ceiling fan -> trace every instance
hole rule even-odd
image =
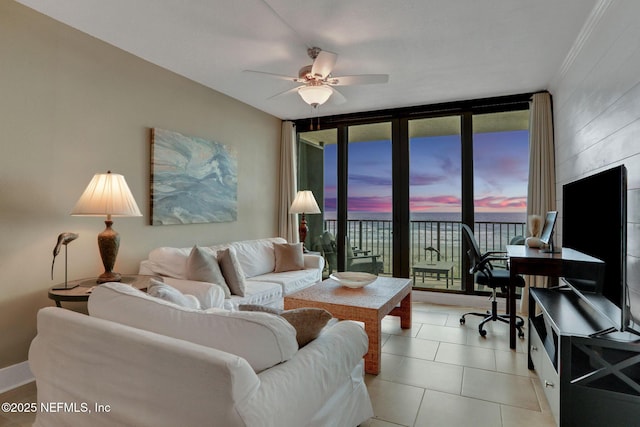
[[[298,77],[294,77],[258,71],[245,70],[245,72],[254,73],[302,84],[298,86],[270,97],[270,99],[294,92],[298,93],[305,102],[315,108],[325,103],[333,95],[332,101],[337,104],[344,103],[346,99],[334,86],[387,83],[389,76],[385,74],[369,74],[335,77],[331,74],[337,59],[337,54],[323,50],[317,47],[307,48],[307,53],[314,63],[301,67],[298,73]]]

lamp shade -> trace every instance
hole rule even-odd
[[[321,212],[311,190],[305,190],[303,191],[298,191],[294,200],[290,208],[290,214],[318,214]]]
[[[95,174],[73,209],[70,215],[89,216],[142,216],[140,211],[124,177],[119,174],[113,174],[109,171],[105,174]]]
[[[333,90],[329,87],[324,85],[313,85],[311,86],[303,86],[298,89],[299,94],[306,103],[312,106],[316,106],[324,104],[329,98],[333,94]]]

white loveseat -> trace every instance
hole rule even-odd
[[[230,247],[234,248],[238,260],[246,279],[246,288],[244,297],[233,295],[224,301],[224,308],[231,309],[237,308],[239,304],[257,304],[281,308],[284,296],[314,284],[322,280],[322,272],[324,268],[324,259],[321,255],[304,254],[304,269],[295,271],[275,272],[276,262],[274,247],[274,243],[288,243],[282,238],[267,238],[234,242],[205,247],[213,253]],[[187,272],[187,260],[193,248],[158,247],[150,252],[147,259],[140,263],[139,274],[156,275],[163,276],[165,283],[182,290],[189,284]]]
[[[76,425],[105,426],[211,426],[300,427],[304,426],[343,427],[356,426],[374,415],[363,377],[363,355],[367,350],[367,338],[360,324],[348,321],[330,323],[316,339],[298,350],[294,328],[281,317],[265,313],[211,309],[204,311],[189,309],[150,296],[127,285],[110,283],[97,286],[89,300],[89,316],[54,307],[43,308],[38,314],[38,332],[29,350],[29,363],[36,380],[39,403],[63,402],[68,410],[53,412],[40,411],[36,417],[35,427]]]

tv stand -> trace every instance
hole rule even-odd
[[[608,317],[619,318],[619,308],[600,295],[577,294],[572,288],[560,286],[553,289],[531,288],[529,299],[529,338],[528,361],[529,369],[535,369],[557,424],[561,426],[595,425],[618,426],[636,425],[640,417],[640,341],[638,337],[629,333],[610,332],[615,329]]]

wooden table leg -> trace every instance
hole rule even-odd
[[[401,329],[410,329],[412,324],[411,296],[411,293],[410,293],[401,301],[399,309],[399,314],[401,321]]]
[[[368,347],[368,351],[365,357],[365,373],[376,375],[378,375],[380,371],[381,361],[381,320],[373,320],[365,322],[365,331],[368,337],[369,342]]]

